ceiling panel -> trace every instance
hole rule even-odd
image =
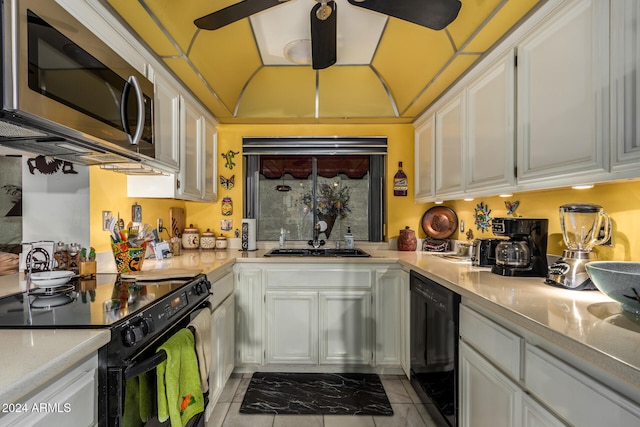
[[[237,115],[244,118],[305,118],[312,119],[315,115],[315,88],[316,72],[309,67],[303,66],[292,67],[286,66],[268,66],[260,69],[248,84],[242,96]]]
[[[250,30],[248,21],[244,20],[215,31],[200,31],[196,36],[188,56],[192,63],[230,111],[234,110],[243,89],[252,76],[262,65],[258,51]]]
[[[372,68],[368,66],[334,66],[319,72],[319,117],[349,118],[354,117],[394,117],[395,113],[389,100],[389,96],[384,86]]]
[[[193,23],[195,19],[234,4],[237,0],[190,0],[185,2],[165,0],[98,0],[110,5],[150,47],[222,123],[330,123],[335,122],[406,123],[422,112],[530,11],[545,0],[463,0],[459,16],[444,30],[436,31],[350,5],[346,0],[337,0],[338,26],[338,64],[316,73],[310,66],[291,64],[282,58],[282,44],[308,34],[311,9],[315,0],[292,0],[214,31],[199,30]]]

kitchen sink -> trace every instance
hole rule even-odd
[[[350,249],[314,248],[302,248],[298,249],[292,248],[279,248],[271,250],[264,255],[266,257],[370,257],[371,255],[364,251],[358,248]]]

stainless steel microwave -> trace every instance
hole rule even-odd
[[[84,164],[97,164],[152,160],[155,156],[153,128],[153,84],[117,54],[68,12],[54,1],[30,0],[2,0],[1,14],[2,36],[2,108],[0,112],[0,144],[26,151]]]

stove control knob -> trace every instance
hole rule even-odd
[[[211,286],[209,282],[207,281],[201,281],[194,286],[194,290],[195,294],[199,296],[208,292]]]
[[[129,326],[124,329],[123,336],[124,345],[128,347],[132,347],[143,338],[143,334],[141,328],[134,326]]]
[[[153,322],[151,318],[142,318],[139,325],[141,328],[144,336],[145,336],[154,331],[154,329]]]

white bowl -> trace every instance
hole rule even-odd
[[[596,287],[602,292],[611,298],[621,303],[623,309],[627,311],[640,315],[640,262],[608,261],[593,261],[585,264],[586,270]]]
[[[41,288],[49,288],[58,287],[63,285],[70,281],[73,276],[74,276],[74,272],[70,271],[47,271],[43,272],[31,273],[31,280],[34,285]]]

